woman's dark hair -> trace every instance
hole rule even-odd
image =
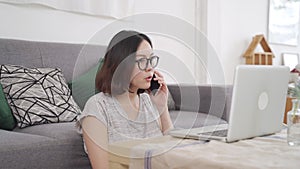
[[[99,92],[108,93],[112,95],[118,95],[123,93],[129,89],[131,75],[135,64],[135,58],[136,58],[135,54],[139,46],[144,39],[152,46],[151,40],[144,34],[134,31],[129,31],[123,30],[118,33],[113,37],[108,46],[104,58],[104,62],[101,69],[99,71],[96,76],[95,84],[96,88]]]

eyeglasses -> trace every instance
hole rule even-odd
[[[159,57],[157,56],[153,56],[148,59],[146,58],[142,58],[135,61],[139,64],[138,65],[139,69],[143,71],[145,71],[148,67],[148,66],[150,62],[150,66],[153,68],[154,68],[158,65]]]

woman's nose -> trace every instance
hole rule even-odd
[[[149,64],[148,63],[146,70],[144,71],[148,72],[153,70],[153,67]]]

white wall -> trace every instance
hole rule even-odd
[[[1,22],[0,33],[0,37],[4,38],[25,39],[29,40],[46,41],[66,42],[75,43],[82,43],[87,41],[98,31],[110,23],[114,22],[116,19],[106,17],[92,16],[56,10],[44,6],[34,5],[12,5],[4,3],[0,3],[0,18]],[[195,22],[194,15],[194,9],[191,9],[194,2],[189,0],[190,4],[180,0],[166,0],[162,2],[158,0],[154,0],[150,1],[146,0],[137,0],[134,9],[134,14],[147,13],[151,12],[172,15],[187,21],[193,24]],[[183,11],[186,9],[190,9],[189,11]]]
[[[196,59],[194,54],[189,48],[195,49],[195,39],[191,39],[193,40],[192,46],[185,46],[183,39],[178,39],[170,37],[171,33],[169,34],[155,34],[148,33],[154,42],[154,48],[161,51],[164,55],[165,59],[160,62],[160,68],[164,69],[163,72],[165,72],[167,82],[170,83],[178,83],[176,82],[185,83],[198,83],[206,81],[204,77],[196,79],[195,77],[197,77],[199,72],[199,68],[195,66]],[[184,1],[182,0],[163,0],[165,1],[157,0],[136,0],[135,9],[135,14],[152,13],[164,14],[169,15],[175,17],[175,20],[169,22],[176,22],[176,18],[178,18],[178,23],[181,20],[196,27],[195,4],[195,0]],[[157,27],[164,26],[171,32],[174,28],[166,23],[161,23],[154,19],[149,19],[150,26],[155,25]],[[184,34],[185,26],[187,25],[175,25],[181,27],[183,35]],[[192,32],[193,36],[194,36],[195,32]]]
[[[244,58],[242,56],[251,41],[253,36],[257,34],[266,34],[267,28],[268,0],[253,0],[249,1],[231,0],[222,1],[220,0],[209,0],[208,9],[208,37],[212,43],[214,45],[220,60],[222,64],[225,76],[225,83],[230,84],[233,82],[234,70],[237,65],[245,63]],[[209,67],[214,70],[214,63],[209,62]]]
[[[230,85],[233,81],[235,67],[240,64],[245,64],[245,60],[242,56],[250,43],[252,39],[252,37],[258,34],[264,34],[267,39],[268,27],[268,10],[269,0],[251,0],[246,1],[234,0],[228,0],[224,1],[220,0],[208,0],[207,11],[207,34],[208,38],[215,48],[222,64],[225,76],[225,82]],[[281,56],[282,52],[293,52],[300,53],[300,46],[295,47],[275,44],[269,44],[276,57],[272,60],[274,65],[281,65]],[[209,69],[215,69],[215,64],[208,57],[208,63]],[[258,46],[257,51],[261,50],[261,46]]]
[[[134,13],[137,14],[153,12],[171,15],[179,18],[198,27],[205,33],[212,44],[217,54],[223,70],[225,75],[219,75],[225,77],[225,84],[233,82],[234,68],[239,64],[244,64],[244,59],[242,56],[252,39],[254,35],[263,33],[267,38],[268,8],[268,0],[225,0],[191,0],[187,1],[179,0],[167,0],[163,1],[157,0],[136,0],[135,9]],[[79,43],[85,43],[91,38],[100,30],[116,20],[103,17],[96,17],[65,12],[39,6],[16,6],[0,3],[0,18],[1,22],[0,31],[0,38],[6,38],[45,41]],[[197,79],[198,82],[205,82],[206,78],[198,64],[195,63],[195,58],[189,49],[185,48],[182,44],[176,41],[160,36],[151,35],[154,40],[154,44],[157,49],[168,51],[179,58],[179,62],[184,63]],[[281,64],[281,52],[300,52],[300,46],[296,47],[270,44],[271,47],[275,54],[274,64]],[[208,68],[212,75],[208,75],[208,82],[211,82],[211,76],[216,76],[214,74],[216,67],[215,60],[208,56],[207,60],[208,64]],[[221,83],[224,79],[220,78],[212,83]],[[165,62],[163,66],[171,65],[177,67],[170,62]],[[184,77],[184,73],[180,77],[180,82],[185,82]],[[160,23],[150,20],[154,24],[164,25]],[[196,4],[201,5],[196,8]],[[180,70],[177,74],[181,74]]]
[[[98,17],[56,10],[42,6],[32,5],[13,5],[2,3],[0,3],[0,18],[1,22],[0,33],[1,38],[23,39],[26,40],[58,42],[77,43],[87,43],[94,39],[97,33],[112,23],[116,22],[116,19],[105,17]],[[133,14],[154,13],[170,15],[193,25],[195,24],[195,0],[186,1],[178,0],[164,0],[166,1],[154,0],[150,1],[146,0],[136,0]],[[183,64],[187,69],[186,71],[190,73],[193,77],[200,71],[195,71],[194,60],[194,54],[187,48],[180,41],[156,34],[151,34],[150,36],[153,40],[155,49],[163,51],[167,51],[178,59],[178,64]],[[168,74],[173,74],[177,76],[176,79],[170,77],[166,80],[170,82],[178,81],[182,83],[189,83],[193,82],[193,78],[186,79],[184,72],[171,68],[179,65],[174,66],[171,61],[171,59],[167,62],[163,62],[160,64],[160,68],[171,72]],[[109,37],[103,37],[99,43],[106,46],[113,35],[112,33]],[[163,23],[158,23],[154,20],[147,21],[155,26],[165,25]],[[139,23],[132,23],[135,24],[138,26]]]
[[[0,36],[1,38],[24,39],[24,40],[45,41],[59,42],[82,43],[88,41],[96,32],[107,24],[112,21],[112,19],[106,18],[93,17],[85,15],[81,15],[73,13],[69,13],[40,6],[26,5],[28,6],[16,5],[11,5],[3,3],[0,3],[0,21],[1,19]]]

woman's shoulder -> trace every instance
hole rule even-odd
[[[86,105],[90,105],[91,104],[93,105],[97,103],[106,102],[109,100],[111,100],[111,96],[108,94],[101,92],[98,93],[92,96],[87,100]]]
[[[106,113],[107,111],[107,104],[104,103],[108,102],[105,100],[109,99],[110,96],[104,93],[100,92],[90,97],[87,101],[85,105],[81,115],[78,117],[79,121],[84,118],[88,116],[94,116],[106,125],[107,123]]]
[[[113,97],[111,95],[107,93],[100,92],[96,94],[91,97],[90,99],[97,99],[95,100],[104,99],[110,99]]]

